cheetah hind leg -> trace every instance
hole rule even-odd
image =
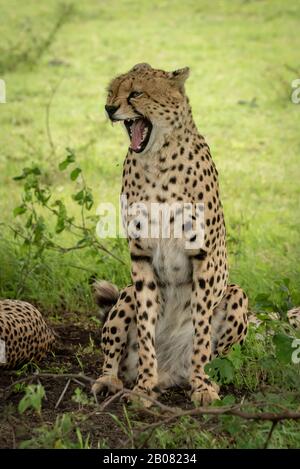
[[[123,383],[118,376],[120,363],[126,349],[128,337],[128,331],[131,322],[135,314],[135,309],[133,301],[132,287],[131,286],[118,293],[117,289],[107,282],[97,282],[94,288],[96,300],[99,305],[105,313],[105,308],[109,309],[109,305],[117,300],[116,304],[111,308],[108,314],[102,330],[102,348],[104,356],[104,362],[101,375],[92,386],[92,392],[95,394],[99,393],[106,394],[114,394],[123,389]]]
[[[236,344],[242,344],[247,334],[248,324],[248,319],[247,315],[248,307],[248,300],[246,295],[240,287],[232,284],[228,286],[224,296],[221,302],[214,310],[212,321],[212,354],[213,358],[226,355],[230,350],[231,347]]]
[[[248,300],[242,289],[236,285],[229,285],[221,302],[214,310],[212,320],[212,358],[226,355],[234,344],[242,344],[247,332],[248,321],[247,316]],[[212,390],[205,393],[200,393],[194,392],[191,397],[193,401],[206,406],[210,401],[219,399],[219,385],[212,381]]]

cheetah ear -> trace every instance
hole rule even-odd
[[[184,92],[184,84],[187,78],[189,77],[190,69],[189,67],[183,67],[185,68],[178,69],[174,71],[169,73],[169,76],[172,82],[179,88],[181,92]]]
[[[140,63],[138,64],[137,64],[133,67],[132,68],[130,71],[135,71],[133,72],[140,71],[150,70],[153,68],[147,63]]]

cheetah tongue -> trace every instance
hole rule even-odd
[[[142,144],[144,137],[144,131],[146,127],[145,121],[142,119],[138,119],[133,122],[133,123],[131,127],[131,147],[134,151],[139,150]]]

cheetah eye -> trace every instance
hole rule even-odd
[[[128,98],[130,100],[132,97],[133,99],[136,98],[140,97],[143,93],[143,92],[134,91],[132,92],[131,92]]]

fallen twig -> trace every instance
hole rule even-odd
[[[19,379],[19,380],[15,381],[10,385],[3,390],[3,394],[6,395],[6,393],[10,393],[14,386],[21,383],[25,383],[32,380],[37,379],[47,378],[62,379],[68,378],[71,379],[80,379],[84,381],[86,381],[92,384],[95,382],[95,379],[89,377],[81,373],[78,374],[72,373],[57,374],[53,373],[41,373],[37,372],[37,373],[32,374]]]
[[[61,402],[70,384],[71,380],[72,379],[68,379],[68,380],[59,398],[56,403],[55,408],[56,409],[57,409]]]
[[[107,414],[107,408],[118,399],[124,397],[138,397],[147,400],[156,406],[167,415],[154,422],[144,425],[137,429],[133,429],[133,438],[142,433],[150,431],[150,436],[148,435],[141,445],[144,446],[151,436],[156,428],[160,426],[169,424],[182,417],[192,417],[208,415],[217,417],[227,415],[238,417],[245,420],[260,421],[270,421],[272,424],[265,443],[264,448],[268,447],[270,441],[275,428],[278,423],[285,420],[300,420],[300,412],[288,410],[279,405],[280,412],[262,411],[254,412],[246,411],[241,408],[244,404],[244,402],[231,406],[213,407],[204,407],[200,406],[186,410],[181,410],[180,408],[168,406],[149,396],[137,393],[129,389],[123,389],[107,399],[86,416],[86,420],[95,415]],[[38,372],[20,379],[14,382],[4,390],[4,394],[11,391],[16,384],[22,383],[36,379],[40,381],[44,378],[51,378],[55,379],[59,378],[68,379],[67,383],[62,392],[55,406],[56,409],[61,402],[69,386],[71,380],[81,380],[91,384],[96,380],[81,373],[77,374],[73,373],[56,374],[54,373],[40,373]],[[147,408],[143,407],[139,409],[154,417],[161,417],[161,413],[158,414]],[[131,441],[129,440],[125,442],[125,447]],[[256,403],[256,405],[262,405],[262,403]]]
[[[273,432],[275,428],[278,423],[278,421],[273,421],[265,443],[263,449],[267,449],[272,436]]]
[[[122,389],[115,394],[103,402],[100,406],[100,407],[99,411],[102,412],[104,411],[106,407],[108,407],[111,403],[115,401],[120,397],[123,395],[124,391]]]

